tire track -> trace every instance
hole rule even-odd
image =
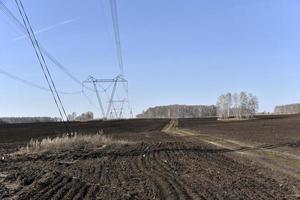
[[[72,188],[65,194],[64,198],[67,199],[73,199],[80,189],[84,187],[84,184],[79,182],[77,181],[79,180],[73,180],[76,182]]]
[[[95,170],[94,178],[97,182],[101,183],[102,174],[103,166],[102,165],[98,165],[98,167],[96,167],[96,172]]]
[[[194,169],[193,167],[196,166],[202,166],[196,171],[202,175],[204,170],[209,168],[212,167],[208,165],[207,161],[207,157],[211,157],[211,155],[209,154],[204,153],[199,154],[197,151],[186,151],[184,146],[180,143],[178,143],[176,147],[177,149],[181,149],[183,150],[168,152],[169,151],[164,152],[168,158],[167,160],[171,161],[176,160],[183,166],[185,167],[185,171],[189,171]],[[190,188],[187,188],[189,193],[189,194],[193,195],[194,199],[222,199],[222,198],[218,193],[217,189],[215,188],[217,187],[215,183],[212,183],[211,179],[206,177],[201,176],[201,178],[197,180],[195,176],[194,175],[193,178],[189,177],[187,180],[186,178],[181,180],[181,184],[184,185],[190,185]],[[172,166],[168,163],[170,162],[161,162],[161,163],[166,165],[170,168],[172,168]],[[197,185],[197,188],[192,188],[191,184],[193,184]],[[194,158],[193,160],[193,155],[198,155]],[[195,159],[197,161],[193,163],[192,163]],[[181,158],[186,158],[182,161]],[[199,158],[203,158],[200,161]],[[204,167],[202,163],[205,163]],[[192,168],[189,167],[193,166]],[[172,156],[169,155],[172,154]],[[188,159],[188,161],[185,160]]]
[[[265,182],[264,184],[259,180],[257,180],[257,177],[253,178],[250,174],[244,174],[242,168],[243,170],[243,165],[237,162],[222,155],[219,155],[219,158],[209,158],[209,160],[203,160],[203,158],[196,153],[189,155],[193,158],[192,162],[201,166],[201,171],[207,169],[214,169],[214,171],[221,172],[220,175],[224,176],[224,179],[228,179],[232,173],[248,182],[253,183],[253,185],[247,186],[242,184],[230,189],[232,194],[234,194],[237,198],[242,196],[248,199],[254,198],[255,199],[272,199],[276,198],[270,193],[271,189],[266,187]],[[207,174],[201,181],[204,181],[206,186],[210,188],[210,190],[215,191],[212,189],[217,187],[218,186],[214,183],[219,181],[207,177],[208,172],[203,174]],[[249,190],[249,188],[254,186],[253,190]],[[237,169],[241,169],[241,172],[237,171]],[[259,192],[255,191],[259,188]],[[212,192],[216,194],[218,193]]]
[[[160,192],[160,197],[163,199],[194,199],[194,197],[190,196],[188,192],[181,182],[174,176],[174,174],[169,173],[169,169],[164,168],[157,159],[161,152],[159,151],[156,152],[144,155],[142,157],[138,157],[138,166],[141,171],[149,176],[152,180],[154,182],[158,185]],[[161,145],[160,143],[159,148]]]
[[[162,177],[157,176],[151,169],[150,165],[144,162],[144,160],[143,156],[139,156],[138,158],[137,156],[137,166],[141,173],[146,175],[151,181],[152,182],[158,187],[158,194],[160,199],[170,199],[169,197],[170,189],[166,187],[166,184],[162,183],[165,181],[160,178]]]
[[[144,160],[146,165],[152,166],[151,167],[152,172],[157,178],[158,176],[160,181],[161,179],[161,183],[165,188],[167,192],[168,190],[168,197],[172,199],[185,199],[185,193],[186,193],[176,181],[174,177],[169,176],[167,171],[165,171],[159,167],[157,167],[158,163],[155,159],[155,155],[153,154],[148,155],[150,156],[146,156]]]
[[[172,184],[176,187],[176,189],[181,196],[180,200],[181,199],[200,199],[201,197],[196,194],[195,194],[187,187],[185,186],[187,185],[180,180],[179,181],[178,175],[170,172],[174,172],[170,166],[165,164],[169,162],[171,162],[174,158],[175,160],[174,153],[174,152],[169,153],[169,152],[159,152],[161,153],[156,152],[153,156],[154,165],[157,171],[159,172],[169,180],[172,180]],[[172,155],[173,156],[168,156],[167,157],[168,153]],[[163,159],[164,156],[167,159]]]
[[[156,159],[157,161],[165,171],[175,171],[175,173],[171,174],[171,176],[176,177],[180,176],[178,175],[180,174],[176,173],[176,167],[172,166],[170,163],[175,160],[177,160],[180,155],[184,157],[188,156],[182,151],[177,151],[173,152],[164,152],[166,159],[162,159],[162,156],[157,156]],[[186,180],[177,178],[177,182],[182,186],[186,189],[185,190],[189,196],[193,199],[206,199],[204,195],[199,194],[199,191],[193,191],[189,186],[188,188],[189,184]]]
[[[43,187],[38,190],[36,190],[37,193],[31,198],[36,199],[41,199],[45,192],[46,192],[60,182],[61,182],[64,177],[57,173],[55,173],[53,179],[51,176],[50,180],[51,180],[50,184],[46,185],[48,184],[44,184],[40,185]]]
[[[83,198],[87,200],[92,200],[96,199],[98,191],[99,191],[99,186],[95,185],[94,185],[90,187],[87,192],[86,196]]]
[[[75,182],[74,181],[72,178],[69,178],[69,181],[62,187],[57,191],[55,195],[54,194],[52,198],[51,196],[51,199],[56,200],[63,199],[66,193],[73,187]]]
[[[136,156],[135,156],[130,159],[130,167],[132,176],[129,178],[137,178],[138,176],[138,181],[141,182],[142,180],[146,182],[142,182],[144,187],[142,188],[143,190],[143,192],[147,198],[148,199],[163,199],[163,195],[162,194],[161,189],[158,185],[158,182],[152,178],[150,173],[146,173],[144,172],[148,172],[144,167],[139,165],[140,160],[138,159],[141,159]]]
[[[48,199],[49,199],[55,195],[61,188],[65,187],[65,185],[69,182],[70,182],[71,179],[68,177],[63,177],[63,179],[53,187],[50,188],[43,196],[43,198]]]
[[[87,184],[83,184],[85,185],[77,192],[76,192],[77,194],[71,199],[76,200],[80,200],[84,198],[88,192],[88,191],[90,187],[90,186],[87,185]]]
[[[213,198],[221,199],[225,197],[220,196],[218,191],[226,189],[222,186],[220,187],[217,183],[222,184],[222,180],[229,180],[227,179],[235,173],[238,177],[244,177],[241,175],[237,175],[239,172],[235,170],[240,166],[232,166],[236,163],[234,161],[222,155],[217,155],[211,156],[209,155],[205,157],[194,152],[190,155],[191,161],[191,165],[198,166],[201,168],[196,171],[201,171],[206,173],[202,173],[201,178],[198,183],[203,185],[203,188],[210,188],[206,190],[206,196],[210,196]],[[244,188],[238,188],[242,186],[239,185],[233,189],[227,189],[231,191],[231,198],[243,197],[247,199],[251,199],[254,198],[253,193],[249,194],[249,190],[245,190]],[[244,178],[252,178],[248,176]]]
[[[269,184],[262,183],[261,181],[251,177],[242,173],[238,177],[242,177],[246,180],[244,187],[242,186],[242,190],[238,191],[234,188],[233,191],[235,194],[237,191],[238,195],[236,196],[247,196],[247,198],[254,198],[267,199],[274,198],[273,192],[272,188],[267,187]],[[208,135],[196,134],[190,131],[186,131],[184,130],[178,129],[178,120],[171,120],[167,129],[163,130],[168,134],[177,134],[190,139],[191,140],[200,140],[201,142],[210,143],[217,146],[227,149],[227,148],[228,146],[221,144],[217,142],[213,142],[209,140],[203,138],[204,136],[211,137]],[[237,163],[229,158],[221,156],[219,159],[214,158],[214,162],[211,162],[209,167],[212,167],[212,165],[215,165],[216,169],[222,170],[220,166],[224,166],[221,174],[223,175],[226,174],[225,176],[230,174],[229,171],[232,171],[233,173],[238,169],[242,169],[246,166],[241,166],[241,163]],[[252,191],[259,188],[259,193],[254,192]],[[212,181],[206,179],[206,183],[208,184]],[[254,189],[249,191],[249,186]],[[233,142],[228,140],[227,142],[231,144]],[[214,139],[221,139],[217,138],[210,137]],[[236,143],[235,143],[235,145],[241,145]],[[213,186],[209,188],[214,188]],[[247,186],[247,184],[251,184]]]

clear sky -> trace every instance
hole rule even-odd
[[[221,93],[247,91],[258,96],[260,103],[260,111],[272,111],[275,105],[300,102],[300,0],[295,0],[117,0],[118,6],[119,22],[126,77],[129,81],[130,100],[135,115],[150,106],[173,104],[214,104]],[[116,75],[118,71],[111,17],[110,13],[109,0],[22,0],[38,39],[49,52],[53,55],[79,79],[84,81],[90,73],[100,78],[110,78]],[[43,76],[30,42],[4,14],[0,11],[0,69],[35,83],[46,86]],[[0,116],[59,116],[50,93],[22,84],[0,74]],[[82,94],[62,95],[63,102],[68,113],[75,112],[79,113],[91,110],[97,115],[100,111],[92,105],[97,103],[94,94],[87,93],[94,104],[89,103]],[[82,88],[74,82],[59,69],[48,62],[58,89],[68,91],[78,91]],[[19,17],[14,0],[0,0],[3,2]]]

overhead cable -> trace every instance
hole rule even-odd
[[[21,0],[15,0],[18,10],[21,16],[23,22],[26,29],[26,31],[33,47],[37,58],[49,88],[57,108],[62,119],[64,122],[64,116],[67,121],[69,119],[68,118],[64,107],[53,80],[42,52],[41,51],[39,44],[36,39],[34,32],[27,15]]]
[[[1,74],[14,80],[19,82],[30,86],[35,88],[49,92],[50,92],[50,89],[40,85],[24,79],[17,76],[13,74],[3,70],[4,69],[0,69],[0,74]],[[65,94],[79,94],[83,92],[81,91],[76,91],[72,92],[64,91],[58,91],[58,93]]]
[[[39,41],[39,46],[41,50],[48,59],[56,66],[61,70],[71,79],[79,85],[81,86],[82,82],[77,78],[61,63],[42,46],[40,42]],[[21,32],[25,33],[27,35],[26,27],[22,24],[18,18],[12,13],[2,1],[0,1],[0,10],[19,28]],[[91,88],[86,86],[83,86],[87,89],[94,92],[95,91]]]

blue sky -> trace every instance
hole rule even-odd
[[[150,106],[172,104],[214,104],[221,93],[230,92],[248,91],[258,96],[260,103],[260,110],[272,111],[275,105],[300,102],[300,94],[299,90],[300,80],[300,0],[130,0],[117,0],[125,73],[129,81],[130,99],[135,115]],[[99,78],[109,78],[115,76],[118,72],[113,33],[109,4],[109,0],[22,0],[34,30],[40,30],[37,37],[44,47],[72,72],[79,80],[85,80],[90,73]],[[4,14],[0,11],[0,69],[35,83],[47,86],[29,41]],[[0,116],[59,116],[50,93],[22,84],[0,74]],[[99,111],[80,94],[62,95],[63,102],[68,113],[92,111],[97,115]],[[60,70],[48,62],[58,89],[68,91],[77,91],[82,89]],[[19,17],[14,1],[10,0],[2,0],[15,14]],[[95,105],[96,100],[93,94],[89,95]]]

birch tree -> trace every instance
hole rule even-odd
[[[223,119],[225,119],[227,114],[225,113],[227,113],[226,102],[226,97],[225,95],[221,95],[218,99],[217,104],[217,112],[218,118]]]
[[[220,96],[218,99],[217,104],[217,114],[218,118],[223,119],[228,119],[232,115],[236,118],[240,119],[243,118],[249,118],[254,116],[258,110],[258,101],[257,97],[250,93],[251,94],[249,94],[245,92],[241,92],[240,94],[235,93],[235,94],[228,93]]]
[[[232,111],[235,118],[239,118],[240,117],[239,113],[240,115],[239,106],[239,95],[238,93],[234,93],[232,98],[233,100],[233,106],[232,110],[234,111]]]
[[[239,118],[243,118],[246,117],[247,119],[248,115],[248,97],[246,92],[242,92],[241,91],[239,100],[240,102],[240,109],[239,109],[240,111]]]
[[[258,102],[258,98],[250,93],[249,95],[248,102],[248,107],[249,117],[253,117],[256,113],[257,112],[259,107]]]
[[[225,104],[226,114],[226,118],[229,118],[231,113],[232,105],[232,97],[231,93],[227,93],[225,96]]]

